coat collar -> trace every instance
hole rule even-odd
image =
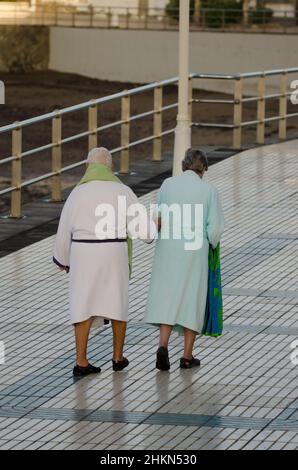
[[[195,178],[200,181],[202,181],[202,179],[192,170],[188,170],[184,172],[183,175],[184,176]]]

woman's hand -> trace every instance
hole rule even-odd
[[[61,272],[65,271],[68,275],[69,271],[69,267],[59,267],[59,269]]]
[[[159,218],[155,219],[155,222],[158,232],[162,231],[161,230],[161,217],[157,217]]]

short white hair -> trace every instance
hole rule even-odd
[[[109,150],[103,147],[99,147],[101,148],[93,148],[89,153],[87,158],[87,162],[88,164],[93,163],[97,163],[102,164],[111,168],[112,166],[112,156]]]

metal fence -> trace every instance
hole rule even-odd
[[[61,201],[62,175],[85,164],[85,160],[63,167],[62,162],[63,146],[87,137],[89,150],[98,145],[98,138],[103,130],[121,128],[121,139],[119,147],[112,149],[112,154],[120,154],[120,173],[127,174],[130,169],[130,149],[153,142],[152,160],[158,162],[162,160],[162,138],[175,132],[175,127],[168,129],[163,128],[163,114],[178,107],[177,102],[163,106],[163,92],[165,87],[178,84],[178,77],[167,80],[150,84],[59,110],[9,125],[0,128],[0,134],[11,134],[11,156],[0,159],[0,166],[6,164],[11,165],[11,182],[9,187],[0,191],[0,196],[11,194],[11,217],[20,218],[22,214],[22,189],[45,180],[51,180],[51,197],[53,201]],[[265,140],[265,124],[276,120],[279,127],[279,139],[287,139],[287,126],[290,119],[298,117],[298,113],[288,113],[288,101],[292,92],[289,85],[289,77],[298,73],[298,68],[232,75],[216,74],[201,74],[197,73],[189,75],[189,110],[192,128],[204,127],[212,130],[216,128],[224,128],[233,132],[232,143],[233,149],[241,149],[243,129],[247,126],[255,127],[256,132],[255,144],[263,144]],[[193,80],[222,80],[232,82],[234,89],[234,99],[195,99],[193,93]],[[231,106],[231,123],[213,122],[192,122],[193,106],[201,103],[207,103],[211,105],[226,104]],[[50,122],[52,130],[52,140],[42,146],[23,151],[22,138],[22,132],[24,128],[31,127],[34,133],[34,126],[44,122]],[[27,158],[33,158],[39,154],[51,150],[51,172],[44,174],[32,179],[24,181],[22,177],[22,161]],[[62,123],[65,116],[88,110],[88,121],[85,131],[72,136],[62,138]],[[98,126],[98,112],[102,105],[121,100],[121,119],[103,126]],[[130,103],[132,97],[149,92],[153,92],[153,110],[132,116]],[[132,141],[130,137],[130,126],[134,121],[153,118],[153,134],[137,140]],[[243,121],[243,108],[247,102],[257,102],[257,115],[254,121]],[[272,94],[266,93],[266,78],[276,76],[280,81],[280,92]],[[257,93],[253,96],[244,96],[244,86],[245,82],[252,79],[258,79]],[[267,100],[279,100],[279,113],[275,116],[266,117],[266,104]]]
[[[178,30],[178,21],[179,11],[175,9],[168,10],[155,8],[142,9],[138,8],[114,7],[98,7],[90,5],[63,5],[55,3],[38,5],[33,9],[23,3],[12,3],[2,7],[0,1],[0,24],[7,25],[35,25],[104,28],[137,29],[166,30]],[[269,32],[298,33],[298,10],[282,10],[258,9],[250,10],[246,13],[238,9],[202,8],[198,13],[191,12],[191,30],[239,31],[252,32]]]

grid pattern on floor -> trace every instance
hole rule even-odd
[[[123,373],[113,374],[110,363],[112,350],[110,326],[93,333],[90,345],[90,358],[104,368],[101,376],[76,381],[71,376],[74,349],[72,333],[67,314],[67,277],[57,272],[50,262],[53,243],[52,237],[21,250],[0,260],[0,339],[6,343],[6,365],[0,366],[0,449],[7,449],[202,449],[298,449],[297,382],[297,367],[290,362],[291,344],[298,336],[297,319],[297,270],[296,263],[298,247],[297,212],[297,141],[247,151],[211,167],[207,178],[218,187],[223,201],[226,219],[226,230],[222,243],[222,258],[225,305],[225,333],[221,339],[199,338],[196,351],[202,361],[202,369],[194,371],[180,371],[178,364],[182,348],[181,339],[173,335],[171,350],[172,369],[170,374],[159,373],[153,368],[158,332],[142,322],[149,282],[154,246],[136,242],[134,248],[134,275],[130,288],[130,321],[125,352],[131,361],[131,367]],[[141,198],[148,204],[155,201],[156,191]]]

